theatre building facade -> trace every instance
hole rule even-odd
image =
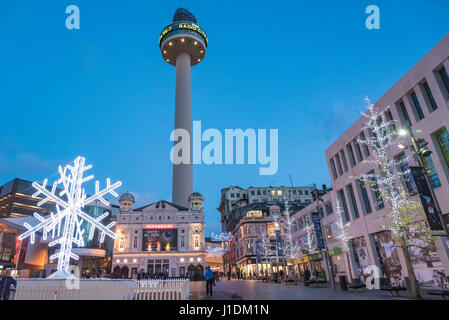
[[[146,277],[150,278],[187,277],[193,280],[199,280],[203,277],[205,265],[205,237],[204,232],[205,224],[204,219],[203,196],[195,191],[189,198],[189,209],[166,201],[159,201],[140,208],[134,208],[135,199],[133,195],[129,193],[123,194],[120,199],[120,208],[116,218],[117,222],[115,231],[117,235],[114,243],[112,267],[113,278],[131,278]]]

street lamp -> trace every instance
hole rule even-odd
[[[422,138],[417,140],[416,140],[411,129],[412,128],[403,128],[398,131],[398,135],[405,137],[408,135],[411,139],[413,150],[418,156],[416,159],[419,166],[424,172],[424,175],[432,197],[434,201],[437,213],[443,228],[445,238],[449,235],[447,227],[437,198],[434,192],[433,186],[430,180],[429,175],[426,168],[424,164],[425,163],[424,158],[431,155],[432,151],[423,148],[429,143]],[[406,148],[401,148],[402,144],[397,145],[402,149]]]

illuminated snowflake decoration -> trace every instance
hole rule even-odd
[[[349,242],[351,238],[350,235],[349,230],[350,226],[350,222],[344,222],[342,214],[343,213],[343,209],[340,205],[340,203],[338,199],[336,202],[336,210],[337,220],[336,218],[337,233],[334,238],[336,238],[343,242],[344,249],[347,253],[349,250]]]
[[[111,185],[109,177],[106,181],[106,188],[100,191],[99,181],[96,181],[95,188],[95,194],[88,197],[82,187],[82,184],[94,178],[93,174],[84,178],[84,173],[93,167],[90,165],[85,166],[85,158],[81,157],[77,157],[74,161],[74,165],[66,165],[63,169],[60,165],[58,169],[60,176],[59,180],[55,181],[51,190],[47,189],[47,179],[45,179],[42,185],[35,182],[31,185],[38,191],[33,195],[33,199],[43,194],[43,199],[36,205],[41,206],[48,202],[56,202],[56,215],[52,212],[48,217],[43,217],[37,213],[34,213],[34,217],[38,219],[39,223],[33,227],[27,223],[23,224],[28,230],[19,236],[19,241],[29,236],[32,244],[34,243],[36,232],[42,231],[42,239],[46,240],[49,235],[52,239],[48,247],[60,245],[59,251],[50,257],[50,260],[58,259],[58,264],[57,269],[60,275],[68,274],[68,270],[71,258],[78,260],[78,256],[72,252],[73,244],[81,248],[85,245],[83,237],[85,229],[81,227],[83,222],[86,221],[92,225],[89,234],[89,241],[93,238],[95,229],[98,229],[100,233],[100,243],[104,242],[105,234],[114,239],[117,235],[110,229],[117,223],[114,221],[105,226],[101,222],[104,218],[108,216],[110,212],[106,212],[97,218],[94,218],[83,212],[83,208],[97,200],[101,201],[105,206],[109,206],[109,202],[102,197],[106,195],[110,194],[117,198],[118,194],[114,190],[121,186],[121,181],[117,182]],[[62,185],[62,190],[59,194],[55,194],[58,185]]]

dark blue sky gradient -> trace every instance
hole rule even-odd
[[[203,128],[217,128],[223,132],[227,128],[279,128],[279,170],[275,176],[258,176],[258,166],[194,166],[195,189],[205,196],[207,232],[218,231],[220,189],[230,185],[250,186],[289,185],[289,173],[295,185],[330,183],[324,150],[358,118],[366,94],[377,100],[449,31],[449,2],[444,0],[414,1],[199,1],[86,1],[31,1],[17,0],[0,3],[0,91],[1,95],[0,184],[16,177],[39,181],[55,173],[58,164],[65,164],[81,154],[94,166],[93,172],[102,183],[106,177],[124,181],[120,192],[130,191],[136,194],[138,206],[161,199],[170,200],[172,175],[169,154],[172,145],[168,138],[174,124],[175,68],[162,61],[157,41],[160,31],[169,23],[176,8],[182,6],[192,11],[210,39],[206,59],[192,70],[192,97],[193,119],[202,121]],[[65,7],[71,4],[79,5],[81,12],[81,30],[70,31],[65,28]],[[365,29],[365,7],[370,4],[379,5],[381,12],[381,30]]]

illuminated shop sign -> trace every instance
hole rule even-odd
[[[180,33],[175,31],[178,31],[189,30],[194,32],[201,36],[204,40],[207,48],[208,43],[208,39],[205,32],[197,25],[192,23],[176,23],[178,24],[173,24],[165,28],[161,33],[159,39],[159,45],[160,47],[162,41],[169,33],[173,33],[173,34],[178,33]]]
[[[172,229],[176,227],[172,224],[148,224],[144,226],[146,227],[144,228],[149,229]]]

